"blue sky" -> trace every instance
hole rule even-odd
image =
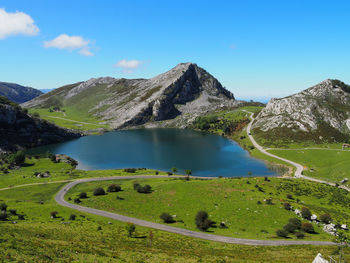
[[[239,98],[252,98],[279,97],[298,92],[328,78],[336,78],[350,84],[350,21],[348,17],[350,9],[350,1],[301,1],[297,0],[271,1],[215,1],[149,0],[145,1],[119,0],[102,0],[98,1],[86,0],[63,0],[57,1],[35,0],[2,0],[0,6],[0,81],[13,82],[41,89],[49,89],[99,76],[106,76],[132,78],[149,78],[168,70],[181,62],[193,62],[206,69]]]

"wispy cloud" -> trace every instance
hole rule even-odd
[[[128,60],[124,59],[119,61],[113,66],[120,68],[121,68],[123,73],[132,73],[144,63],[143,61],[137,60]]]
[[[0,39],[3,39],[10,36],[18,35],[22,35],[33,36],[38,34],[39,32],[39,28],[35,25],[34,21],[29,15],[22,12],[17,11],[13,13],[6,12],[6,10],[2,8],[0,8]]]
[[[79,36],[70,36],[66,34],[62,34],[52,40],[44,42],[44,47],[47,48],[51,48],[66,49],[70,51],[74,50],[79,49],[79,54],[86,56],[91,56],[95,55],[90,51],[90,45],[89,47],[90,42],[89,40],[85,40],[83,37]]]

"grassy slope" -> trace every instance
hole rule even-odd
[[[315,255],[319,252],[326,256],[331,255],[334,250],[334,247],[299,246],[277,247],[257,247],[225,244],[195,239],[173,234],[141,227],[136,228],[136,238],[128,238],[125,228],[125,224],[120,222],[74,211],[57,205],[54,201],[53,196],[62,185],[58,184],[36,186],[0,191],[0,200],[5,200],[9,207],[17,209],[19,213],[26,213],[26,220],[20,222],[14,216],[10,219],[18,221],[17,225],[10,222],[0,222],[0,230],[2,234],[0,240],[0,260],[22,262],[118,262],[292,262],[311,262]],[[58,211],[59,219],[50,219],[50,211]],[[77,214],[77,219],[73,221],[68,220],[70,214]],[[149,234],[151,230],[153,234],[152,246],[150,245]],[[350,258],[350,251],[346,250],[346,256]],[[100,226],[102,230],[96,230]],[[107,223],[111,220],[112,224]]]
[[[306,168],[303,173],[308,176],[330,181],[337,182],[347,177],[349,178],[350,164],[350,151],[334,150],[304,149],[302,150],[270,150],[269,152],[288,159],[292,160],[301,164],[305,166]]]
[[[172,225],[192,230],[197,230],[194,221],[195,214],[201,210],[206,210],[216,223],[225,222],[229,229],[214,228],[210,230],[217,234],[243,238],[262,239],[275,238],[275,231],[282,228],[290,218],[295,217],[293,213],[283,208],[283,203],[287,201],[295,207],[300,209],[304,206],[308,207],[318,216],[325,213],[330,213],[336,222],[343,223],[350,223],[350,207],[347,203],[350,199],[350,194],[342,190],[325,185],[299,180],[272,178],[270,182],[266,181],[262,178],[236,179],[196,180],[187,181],[179,179],[164,179],[115,181],[114,183],[122,185],[123,191],[118,193],[110,193],[104,196],[95,197],[92,193],[95,188],[101,186],[105,188],[113,182],[92,182],[78,185],[69,192],[66,197],[76,198],[80,192],[88,192],[89,199],[83,199],[83,205],[161,223],[160,214],[166,212],[176,215],[176,219],[185,221],[184,223],[178,222]],[[132,189],[135,181],[144,184],[150,184],[155,191],[150,194],[141,194]],[[317,240],[330,240],[331,236],[323,232],[319,226],[315,225],[315,230],[320,234],[312,235],[307,235],[306,239]],[[273,198],[273,205],[266,205],[263,199]],[[296,200],[286,200],[286,194],[292,194]],[[260,192],[255,186],[257,184],[263,188],[265,192]],[[116,196],[122,197],[126,200],[117,200]],[[258,200],[264,204],[257,204]]]
[[[33,158],[29,159],[27,157],[25,166],[18,170],[10,170],[10,174],[3,174],[0,170],[0,188],[3,188],[18,185],[35,183],[54,182],[54,181],[71,180],[90,177],[104,177],[113,176],[136,175],[154,175],[156,170],[138,170],[134,173],[124,173],[122,169],[116,170],[98,170],[90,171],[74,170],[70,165],[63,163],[54,163],[47,158],[43,158],[37,159]],[[47,178],[38,178],[34,176],[34,172],[44,172],[46,171],[50,171],[51,176]],[[165,174],[165,172],[159,172],[160,175]]]

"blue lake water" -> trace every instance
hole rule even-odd
[[[171,129],[140,129],[136,130],[130,130],[109,132],[99,136],[88,136],[62,143],[35,148],[28,152],[35,154],[49,151],[56,154],[67,154],[79,162],[78,169],[89,170],[127,168],[146,168],[170,171],[171,167],[175,167],[181,172],[187,169],[191,170],[193,175],[202,176],[211,176],[240,177],[247,176],[250,171],[253,176],[267,176],[276,175],[276,173],[268,168],[264,162],[251,157],[248,152],[241,148],[238,144],[231,140],[217,135],[207,134],[191,130]]]

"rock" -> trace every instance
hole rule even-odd
[[[349,179],[347,178],[345,178],[339,182],[342,184],[343,184],[349,181]]]
[[[309,218],[313,221],[317,220],[317,216],[314,214]]]
[[[336,140],[343,141],[350,133],[350,87],[338,80],[333,80],[327,79],[319,84],[294,95],[279,99],[271,99],[264,109],[259,113],[253,126],[253,130],[258,130],[265,132],[274,130],[279,132],[280,135],[290,136],[300,133],[304,134],[304,138],[308,134],[314,134],[314,139],[320,142],[324,140]]]
[[[346,224],[342,224],[341,227],[343,230],[347,230],[348,229]]]
[[[334,235],[336,234],[336,230],[335,225],[331,223],[332,224],[328,224],[324,225],[323,230],[323,231],[328,233]]]
[[[329,263],[329,261],[323,258],[323,256],[319,253],[318,253],[314,260],[313,259],[312,263]]]

